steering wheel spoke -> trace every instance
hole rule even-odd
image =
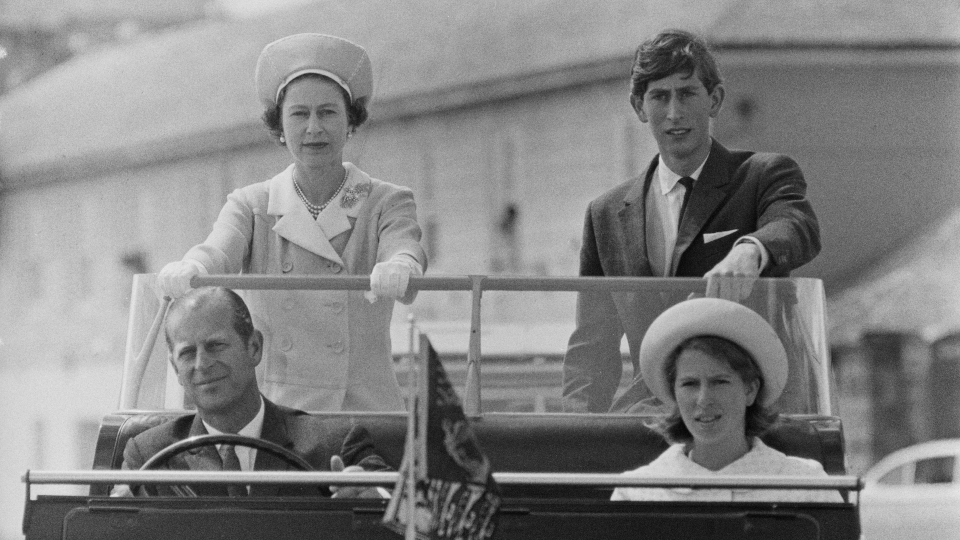
[[[162,467],[172,458],[182,453],[203,447],[225,444],[248,447],[274,455],[295,469],[303,471],[311,471],[315,470],[308,462],[295,453],[275,443],[261,439],[233,434],[222,434],[214,435],[208,434],[188,438],[170,445],[158,452],[144,463],[140,470],[150,470]],[[176,495],[183,497],[197,497],[197,493],[188,485],[175,485],[170,487]],[[151,495],[147,490],[141,490],[144,494]]]

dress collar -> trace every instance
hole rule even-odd
[[[368,175],[350,163],[344,163],[347,175],[344,186],[337,198],[329,203],[315,220],[297,194],[293,184],[293,164],[268,182],[268,214],[280,217],[272,228],[277,234],[315,254],[342,265],[343,261],[330,242],[335,237],[351,229],[364,204],[372,189],[372,181]]]
[[[356,218],[359,214],[364,199],[369,195],[372,187],[371,177],[350,162],[343,162],[346,173],[346,178],[343,188],[337,197],[329,203],[319,216],[317,222],[326,221],[335,222],[341,216],[352,218]],[[268,215],[278,215],[303,214],[313,219],[297,194],[293,184],[293,174],[294,164],[290,166],[271,180],[269,184]]]

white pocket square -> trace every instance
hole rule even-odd
[[[713,233],[705,233],[703,236],[703,240],[704,244],[706,244],[729,235],[738,231],[736,229],[731,230]]]

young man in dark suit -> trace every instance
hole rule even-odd
[[[349,472],[390,470],[389,466],[375,453],[371,439],[364,428],[336,419],[317,418],[301,411],[277,405],[264,398],[258,389],[255,369],[263,355],[263,336],[254,328],[248,308],[237,294],[226,288],[199,288],[174,301],[167,316],[165,329],[170,361],[187,398],[195,404],[198,411],[152,428],[129,440],[124,451],[123,469],[138,469],[153,456],[169,445],[194,436],[209,434],[239,434],[272,442],[302,457],[316,470],[345,470]],[[294,467],[268,452],[242,446],[220,445],[187,450],[170,458],[162,467],[174,470],[286,470]],[[248,494],[259,496],[330,495],[326,487],[298,485],[251,485]],[[234,486],[199,484],[190,488],[199,495],[241,495]],[[378,496],[377,488],[346,487],[334,490],[341,497]],[[132,492],[169,495],[175,493],[167,486],[136,486]],[[119,487],[114,495],[130,495],[126,487]]]
[[[630,101],[640,121],[648,125],[660,151],[643,174],[611,190],[588,204],[580,256],[580,276],[780,277],[813,259],[820,250],[819,225],[806,195],[806,183],[797,163],[785,155],[728,150],[710,136],[710,121],[719,114],[726,93],[715,60],[701,39],[683,30],[664,31],[638,47],[632,72]],[[651,396],[638,378],[626,396],[612,402],[622,374],[620,340],[626,332],[635,374],[641,337],[659,310],[646,308],[639,294],[583,292],[578,296],[576,329],[571,335],[564,361],[563,404],[567,411],[600,412],[623,409]]]

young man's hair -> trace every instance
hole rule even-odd
[[[723,81],[717,65],[705,41],[690,32],[675,29],[663,31],[637,48],[631,74],[631,100],[642,101],[649,83],[679,73],[686,75],[698,74],[700,79],[709,94]]]

